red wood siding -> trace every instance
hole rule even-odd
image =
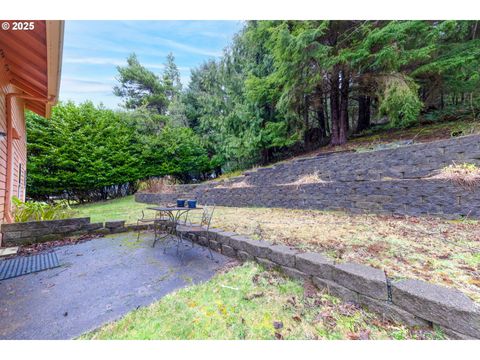
[[[26,161],[27,152],[26,149],[26,134],[24,110],[24,104],[23,100],[12,98],[12,113],[13,125],[21,139],[13,139],[13,164],[12,190],[11,194],[17,196],[20,194],[20,197],[23,201],[25,197],[25,189]],[[4,60],[0,57],[0,131],[6,133],[6,111],[5,94],[12,92],[20,92],[12,85],[9,82],[5,68]],[[6,166],[7,162],[6,151],[6,137],[0,140],[0,221],[4,222],[4,212],[6,177],[7,171]],[[20,163],[22,168],[22,183],[19,188],[19,175]]]

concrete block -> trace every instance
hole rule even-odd
[[[222,254],[229,257],[234,258],[237,256],[235,249],[227,245],[223,244],[221,246],[221,250]]]
[[[201,235],[197,235],[197,240],[198,244],[202,245],[203,246],[209,246],[209,241],[207,237]]]
[[[243,251],[247,252],[253,256],[255,257],[268,258],[270,253],[271,253],[271,244],[265,241],[257,240],[252,240],[250,239],[241,243],[242,249]]]
[[[332,277],[332,269],[334,266],[333,262],[320,253],[306,252],[308,253],[304,253],[295,255],[295,265],[297,269],[306,274],[330,280]]]
[[[279,267],[278,264],[275,263],[267,259],[263,258],[256,258],[256,261],[262,266],[266,269],[271,270],[275,269]]]
[[[454,340],[478,340],[478,338],[472,337],[455,331],[447,327],[441,326],[442,325],[437,325],[438,327],[449,339]]]
[[[220,231],[216,233],[216,240],[222,244],[229,245],[230,245],[230,239],[235,236],[237,236],[237,234],[233,232],[224,231]]]
[[[480,306],[471,300],[459,290],[431,284],[418,280],[404,280],[392,284],[392,295],[394,304],[420,317],[449,328],[460,333],[471,336],[476,338],[480,338]]]
[[[286,275],[291,278],[296,280],[303,281],[307,280],[309,277],[308,275],[294,268],[293,268],[286,266],[281,266],[281,271]]]
[[[94,223],[88,224],[83,228],[87,231],[91,231],[96,230],[102,228],[104,224],[101,222],[97,222],[99,223]],[[130,227],[133,225],[129,225]]]
[[[366,307],[371,311],[381,315],[386,319],[394,321],[403,323],[409,326],[425,327],[429,327],[433,324],[431,322],[418,317],[410,313],[388,301],[375,299],[364,295],[358,294],[358,303]]]
[[[244,243],[245,243],[251,240],[251,239],[245,236],[237,235],[233,235],[235,236],[229,237],[228,244],[228,245],[237,250],[239,250],[246,251],[244,250],[245,248]]]
[[[313,277],[312,280],[315,285],[321,290],[326,290],[329,294],[339,298],[344,301],[354,303],[358,303],[358,293],[342,286],[332,281],[316,277]]]
[[[219,252],[221,252],[221,248],[222,248],[220,243],[214,240],[210,240],[209,243],[209,247],[213,250]]]
[[[125,220],[117,220],[115,221],[109,221],[105,222],[105,227],[111,229],[117,228],[121,228],[125,226]]]
[[[288,246],[282,245],[274,245],[269,247],[271,250],[268,255],[268,259],[280,265],[291,267],[295,267],[295,255],[299,253],[299,251],[292,248]]]
[[[251,261],[255,260],[254,256],[244,251],[239,251],[241,250],[237,251],[237,258],[242,261]]]
[[[345,287],[361,294],[369,296],[376,299],[384,300],[388,300],[388,293],[385,273],[381,270],[376,269],[368,266],[352,263],[343,263],[345,264],[335,265],[332,269],[332,280]]]

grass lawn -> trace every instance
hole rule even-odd
[[[441,331],[413,329],[385,320],[361,308],[341,301],[308,285],[303,286],[299,283],[288,279],[276,272],[266,271],[256,264],[248,263],[219,274],[206,283],[185,288],[168,295],[152,305],[133,311],[120,320],[84,335],[80,339],[440,339],[444,338]]]
[[[145,210],[146,216],[150,218],[154,216],[154,212],[146,209],[149,205],[135,202],[133,195],[117,199],[75,206],[73,208],[76,217],[90,217],[92,222],[103,222],[111,220],[126,220],[127,223],[136,223],[137,219],[142,216],[142,210]]]
[[[342,212],[332,212],[312,210],[298,210],[263,208],[239,208],[217,207],[212,222],[212,226],[257,238],[263,238],[275,243],[282,243],[302,249],[322,252],[333,259],[344,262],[350,261],[368,265],[385,270],[393,278],[407,277],[420,279],[446,286],[458,288],[474,300],[480,303],[480,223],[472,220],[454,221],[431,218],[401,217],[351,214]],[[134,222],[148,205],[135,202],[133,196],[76,207],[76,216],[91,216],[92,222],[124,219],[130,223]]]

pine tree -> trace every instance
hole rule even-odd
[[[137,109],[143,106],[156,111],[159,114],[165,114],[168,106],[168,100],[165,87],[158,76],[140,64],[136,55],[133,53],[127,58],[127,66],[116,66],[119,74],[117,79],[119,83],[114,89],[114,94],[122,98],[124,102],[123,105],[126,109]]]
[[[180,77],[180,73],[176,64],[175,63],[175,59],[173,54],[169,53],[167,56],[167,60],[164,65],[163,78],[163,85],[165,89],[165,93],[167,98],[169,102],[172,102],[175,98],[179,96],[182,90],[182,86]]]

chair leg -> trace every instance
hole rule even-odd
[[[211,237],[207,236],[207,246],[209,253],[211,261],[212,259],[213,261],[213,255],[210,245],[210,238]]]
[[[153,224],[154,232],[154,241],[152,245],[152,247],[156,247],[155,246],[157,239],[157,224],[155,224],[155,220]]]
[[[179,232],[177,235],[178,238],[177,243],[177,249],[176,253],[177,255],[182,252],[179,249],[183,242],[183,236],[182,232]]]
[[[139,242],[140,236],[139,222],[137,219],[137,242]]]

